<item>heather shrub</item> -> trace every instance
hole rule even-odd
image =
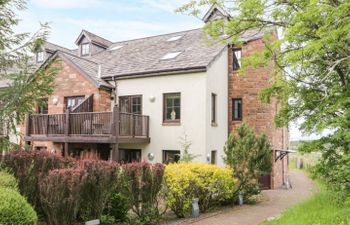
[[[12,190],[7,188],[0,187],[0,224],[3,225],[37,225],[37,217],[36,213],[33,209],[27,202],[25,198],[19,194],[16,190]]]
[[[79,212],[79,216],[83,221],[95,219],[100,218],[106,205],[108,201],[112,196],[113,191],[114,191],[117,184],[118,166],[117,164],[104,161],[84,160],[80,161],[78,166],[86,172],[86,179],[80,193],[82,201],[81,206]]]
[[[17,191],[18,190],[18,186],[17,181],[15,177],[9,173],[3,170],[0,170],[0,187],[12,189]]]
[[[40,193],[40,198],[43,210],[46,216],[47,222],[50,225],[69,225],[73,224],[76,220],[78,211],[81,203],[81,192],[84,185],[86,181],[87,175],[85,171],[79,168],[72,169],[57,169],[50,171],[48,175],[45,178],[41,179],[39,187]]]
[[[232,199],[236,182],[232,175],[232,173],[230,169],[217,166],[200,163],[179,163],[177,164],[171,164],[166,167],[164,177],[166,189],[166,196],[167,202],[172,211],[179,217],[184,217],[189,214],[191,209],[192,199],[197,198],[199,199],[199,203],[200,211],[203,212],[207,211],[213,205]]]
[[[159,221],[163,212],[162,212],[159,204],[161,199],[161,195],[160,197],[162,187],[164,171],[164,166],[161,164],[155,164],[153,165],[149,163],[144,162],[140,163],[132,163],[123,165],[122,179],[121,182],[124,182],[124,188],[122,189],[122,193],[129,198],[131,210],[136,214],[137,218],[133,223],[140,224],[157,224]]]
[[[11,151],[4,156],[2,160],[2,166],[10,170],[18,180],[18,186],[21,194],[25,196],[30,204],[35,208],[37,212],[43,212],[40,205],[39,192],[39,185],[38,181],[46,176],[51,169],[64,168],[69,166],[73,164],[73,160],[64,158],[50,153],[45,151]]]

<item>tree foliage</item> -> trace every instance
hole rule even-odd
[[[225,155],[225,163],[233,168],[233,176],[238,179],[238,186],[237,191],[243,192],[248,197],[249,195],[257,193],[259,190],[259,186],[258,179],[263,175],[270,174],[272,167],[272,149],[267,137],[265,134],[257,137],[254,131],[245,124],[243,123],[237,130],[237,134],[233,133],[230,135],[224,149]]]
[[[323,159],[319,166],[323,174],[331,184],[342,190],[345,179],[349,187],[349,176],[345,171],[348,164],[350,145],[350,37],[350,2],[346,0],[237,0],[230,1],[220,0],[193,0],[178,10],[196,16],[200,15],[202,7],[215,3],[232,15],[229,21],[217,20],[207,24],[204,29],[215,40],[227,40],[237,45],[241,44],[240,37],[243,33],[250,29],[270,31],[276,30],[281,31],[279,39],[273,38],[273,34],[266,32],[265,39],[265,49],[250,56],[243,57],[241,74],[250,66],[264,66],[269,62],[273,62],[273,73],[272,86],[261,93],[261,99],[268,101],[273,97],[277,98],[282,106],[275,118],[275,122],[281,127],[302,117],[303,121],[299,129],[306,134],[323,131],[328,128],[333,131],[329,136],[304,144],[301,149],[314,151],[321,150],[323,154]],[[222,25],[225,29],[226,36],[222,36],[218,31]],[[344,174],[334,182],[337,176],[329,176],[334,173]],[[270,29],[271,25],[275,29]]]
[[[57,67],[49,67],[49,69],[39,69],[33,63],[34,53],[40,51],[42,45],[45,41],[48,34],[48,24],[41,24],[41,28],[34,34],[24,33],[16,33],[12,30],[20,22],[16,14],[19,10],[24,10],[27,2],[23,0],[6,0],[0,2],[0,13],[1,17],[0,30],[0,81],[8,83],[9,87],[0,89],[0,121],[8,132],[16,133],[16,125],[22,122],[24,113],[28,112],[32,112],[40,99],[47,96],[52,93],[53,79]],[[3,150],[9,144],[2,139],[0,148]]]

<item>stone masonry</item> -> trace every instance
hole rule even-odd
[[[104,89],[100,89],[93,83],[68,63],[67,64],[64,60],[60,60],[58,74],[56,75],[54,83],[55,85],[53,94],[48,98],[48,114],[59,114],[64,113],[66,108],[65,101],[65,97],[82,96],[88,97],[93,93],[93,112],[100,112],[111,111],[111,92]],[[33,149],[37,149],[41,147],[46,147],[47,151],[56,152],[57,154],[61,154],[63,147],[63,143],[43,142],[32,142]],[[55,105],[53,102],[54,97],[58,99],[58,103]]]
[[[229,94],[229,132],[234,131],[243,121],[255,129],[258,134],[264,132],[269,136],[274,149],[287,149],[288,143],[288,132],[287,128],[275,128],[273,119],[278,109],[277,101],[273,101],[269,104],[262,103],[259,99],[258,95],[261,90],[269,86],[272,71],[270,67],[252,68],[248,68],[246,75],[239,75],[238,72],[233,70],[233,52],[231,49],[228,54],[229,64],[229,82],[228,86]],[[284,164],[285,175],[287,174],[288,160],[286,156],[283,162],[279,159],[275,164],[275,152],[273,152],[273,170],[271,174],[271,187],[276,188],[282,186],[282,164]],[[247,44],[242,47],[242,57],[249,55],[256,51],[262,51],[264,44],[262,39],[258,39],[247,43]],[[242,98],[242,121],[233,121],[232,116],[233,111],[232,102],[232,98]]]

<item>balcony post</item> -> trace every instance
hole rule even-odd
[[[65,124],[65,136],[69,136],[70,122],[70,109],[67,109],[65,115],[66,113]]]
[[[119,147],[118,140],[119,136],[120,120],[119,106],[115,106],[113,107],[112,118],[111,135],[115,142],[112,144],[112,148],[110,154],[110,160],[113,161],[119,161]]]

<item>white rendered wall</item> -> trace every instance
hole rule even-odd
[[[212,63],[209,67],[207,72],[206,95],[206,140],[206,154],[210,156],[212,150],[216,150],[217,154],[216,159],[217,165],[223,166],[224,164],[223,158],[224,154],[223,149],[228,136],[228,53],[226,48]],[[211,101],[211,97],[212,93],[216,94],[216,119],[217,121],[216,126],[212,126],[211,119]]]
[[[142,115],[150,115],[150,134],[151,142],[148,144],[135,145],[127,144],[121,144],[118,148],[142,149],[142,160],[147,160],[147,153],[153,153],[155,157],[152,162],[162,162],[162,150],[181,150],[180,139],[184,135],[184,131],[188,135],[188,139],[192,142],[190,153],[200,155],[195,161],[206,162],[206,142],[207,108],[206,87],[207,73],[200,73],[184,74],[164,76],[159,76],[121,80],[117,82],[118,96],[133,95],[142,95]],[[181,92],[181,125],[163,126],[163,93]],[[155,97],[155,101],[151,103],[150,99],[151,95]]]

